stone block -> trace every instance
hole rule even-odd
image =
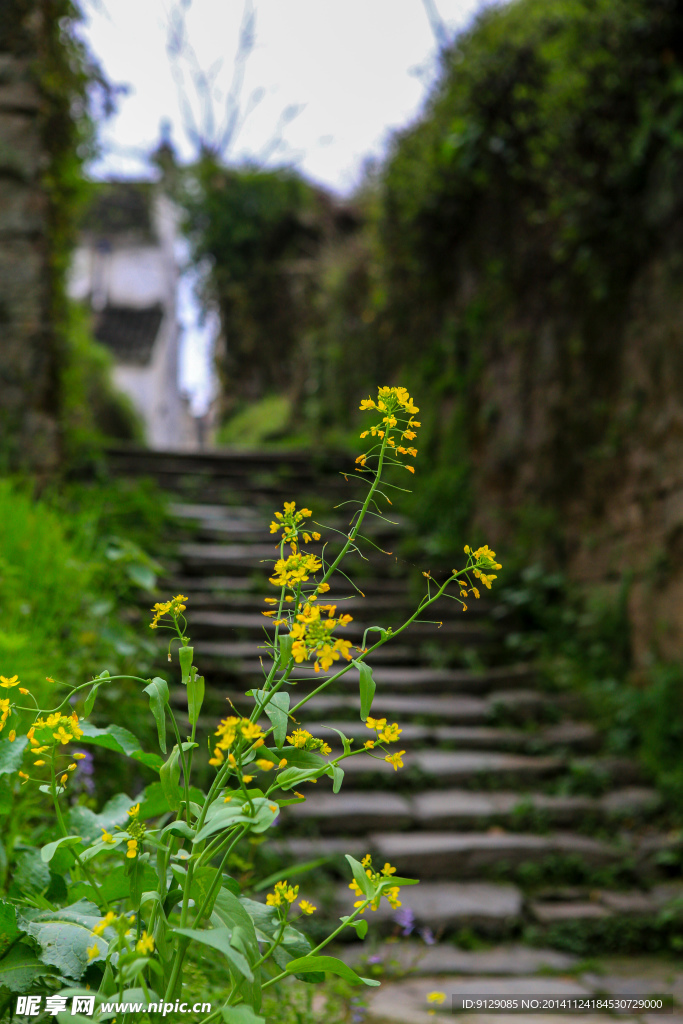
[[[29,114],[0,110],[0,174],[10,175],[25,181],[34,181],[44,164],[45,160],[41,147],[37,118]]]

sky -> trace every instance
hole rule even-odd
[[[89,168],[93,177],[150,177],[148,154],[159,142],[163,124],[182,160],[189,160],[196,151],[191,140],[192,122],[201,124],[201,102],[193,81],[193,65],[187,47],[180,59],[172,60],[167,47],[173,9],[185,5],[186,38],[196,57],[194,68],[215,72],[211,91],[211,108],[216,124],[223,120],[246,1],[254,10],[254,47],[243,69],[242,110],[252,106],[225,157],[234,164],[249,158],[267,166],[293,165],[314,182],[347,196],[362,177],[365,160],[382,158],[393,132],[415,120],[434,80],[438,47],[426,8],[436,9],[449,37],[463,27],[489,0],[116,0],[88,0],[83,34],[110,81],[128,88],[119,96],[117,113],[100,127],[101,157]],[[181,297],[181,317],[186,327],[181,362],[182,385],[192,394],[195,411],[205,409],[213,386],[210,373],[211,324],[201,327],[189,284]]]

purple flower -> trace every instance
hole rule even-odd
[[[415,919],[413,911],[407,906],[403,906],[393,915],[393,919],[402,929],[402,934],[405,938],[410,935],[414,929],[415,925]]]
[[[433,933],[431,929],[426,927],[419,930],[419,933],[426,945],[430,946],[435,944],[436,940]]]
[[[367,958],[367,964],[378,964],[382,962],[382,958],[381,954],[373,954]]]

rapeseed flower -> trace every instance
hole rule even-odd
[[[273,892],[268,894],[266,898],[266,903],[268,906],[281,907],[287,907],[293,903],[298,897],[299,886],[290,886],[286,880],[275,883]]]
[[[332,633],[337,626],[346,627],[352,620],[352,616],[345,614],[335,617],[336,605],[324,605],[312,604],[310,598],[299,610],[289,633],[293,639],[292,654],[296,662],[300,663],[309,657],[314,657],[314,671],[327,671],[340,656],[347,660],[351,659],[349,652],[352,642],[333,637]]]
[[[393,767],[395,771],[400,767],[403,767],[403,763],[402,756],[407,752],[404,750],[384,756],[386,757],[383,759]]]
[[[154,629],[158,628],[159,621],[163,616],[168,615],[176,619],[185,612],[188,599],[185,595],[180,594],[166,602],[156,603],[151,610],[153,613],[153,619],[150,628]]]
[[[141,937],[136,944],[136,952],[143,954],[150,954],[154,952],[155,945],[153,936],[149,935],[146,930],[143,930]]]
[[[396,872],[396,868],[386,862],[381,872],[374,871],[372,867],[372,856],[368,853],[361,861],[367,876],[374,885],[378,885],[383,879],[389,877]],[[393,909],[397,909],[402,905],[398,897],[400,890],[399,886],[391,886],[375,896],[369,904],[371,910],[376,911],[379,907],[381,896],[385,896]],[[354,877],[349,887],[358,898],[354,904],[354,908],[362,907],[368,898]],[[365,912],[365,906],[361,912]]]

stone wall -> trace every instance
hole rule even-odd
[[[57,343],[49,319],[51,284],[48,237],[48,201],[42,181],[48,162],[42,143],[42,97],[35,78],[30,51],[31,36],[38,36],[40,18],[22,17],[22,33],[0,32],[0,460],[0,468],[27,469],[41,474],[50,471],[57,463],[59,449],[57,423],[58,392]]]
[[[549,297],[539,299],[540,289],[518,297],[487,342],[477,400],[479,412],[473,450],[473,482],[477,525],[502,558],[522,533],[543,559],[554,547],[557,563],[589,593],[613,594],[628,579],[632,652],[635,666],[645,669],[652,658],[677,659],[683,657],[683,277],[683,224],[674,220],[612,307],[591,324],[578,303],[575,315],[560,313]]]

